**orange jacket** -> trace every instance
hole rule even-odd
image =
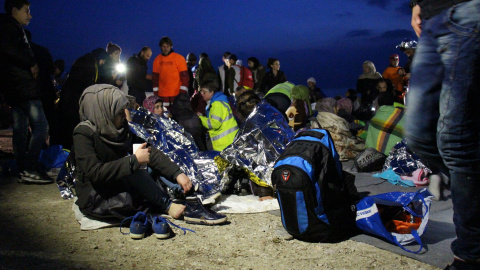
[[[158,87],[158,91],[154,91],[155,94],[162,97],[174,97],[178,95],[181,89],[187,91],[188,91],[188,75],[186,61],[184,57],[179,54],[173,52],[166,56],[161,54],[156,57],[153,63],[153,70],[152,68],[153,76],[153,86],[154,88]],[[186,85],[185,82],[184,75],[182,74],[187,74]]]
[[[404,82],[404,77],[400,76],[397,72],[401,67],[393,67],[389,66],[391,67],[387,67],[383,73],[382,76],[384,79],[389,79],[392,83],[394,87],[394,89],[400,92],[404,92],[403,88]]]

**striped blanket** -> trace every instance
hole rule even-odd
[[[368,128],[365,146],[374,148],[378,151],[388,155],[394,145],[402,140],[404,131],[403,127],[404,125],[404,120],[405,106],[395,102],[393,106],[381,106],[377,111],[375,115],[371,120]]]

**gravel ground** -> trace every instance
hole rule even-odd
[[[0,269],[438,269],[432,266],[366,244],[353,241],[346,241],[336,244],[307,243],[296,240],[287,241],[277,235],[276,229],[282,226],[279,217],[268,213],[252,214],[228,214],[229,224],[221,226],[207,226],[186,224],[182,221],[173,221],[178,225],[192,229],[197,233],[186,232],[185,236],[180,229],[174,228],[175,235],[169,239],[158,240],[152,234],[141,240],[133,240],[127,235],[121,235],[118,227],[102,229],[94,231],[81,231],[71,209],[73,201],[61,199],[56,185],[29,185],[17,183],[15,178],[0,178]],[[5,137],[0,136],[0,150],[6,153]]]

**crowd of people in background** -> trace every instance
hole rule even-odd
[[[355,89],[348,89],[343,96],[328,97],[320,88],[315,77],[309,77],[304,84],[294,85],[280,68],[280,59],[270,57],[264,67],[256,56],[248,57],[246,64],[234,54],[226,51],[222,56],[222,65],[215,68],[207,53],[203,52],[197,57],[192,51],[184,56],[174,51],[174,42],[167,36],[161,38],[158,45],[162,53],[154,57],[152,73],[148,71],[148,62],[153,55],[151,47],[145,46],[127,59],[123,70],[120,59],[122,48],[112,42],[83,54],[73,63],[69,73],[65,75],[65,62],[60,59],[54,61],[48,49],[34,43],[32,36],[24,27],[29,24],[31,18],[28,0],[6,0],[5,5],[6,14],[1,14],[1,70],[0,75],[1,129],[13,126],[13,147],[20,180],[31,183],[50,183],[54,181],[38,165],[39,152],[47,145],[59,145],[75,151],[79,172],[79,206],[88,207],[88,195],[94,188],[105,197],[112,192],[110,178],[123,179],[114,192],[135,189],[159,209],[175,218],[188,210],[184,206],[171,202],[162,190],[150,181],[145,171],[138,170],[142,165],[149,164],[165,177],[178,182],[187,194],[191,188],[191,181],[181,170],[158,150],[151,150],[145,144],[131,156],[127,154],[131,142],[125,112],[128,96],[132,97],[134,110],[141,106],[153,114],[173,119],[191,135],[200,151],[221,151],[233,143],[238,131],[258,103],[265,101],[277,109],[295,132],[310,128],[314,122],[324,128],[333,127],[331,132],[341,129],[348,132],[333,136],[341,159],[353,159],[365,146],[365,135],[372,120],[372,127],[385,120],[376,112],[402,117],[409,86],[411,73],[410,68],[417,45],[416,40],[404,39],[386,60],[390,65],[381,73],[377,71],[373,62],[367,60],[362,64],[363,72],[359,77]],[[387,154],[389,149],[382,148],[377,137],[367,139],[367,144]],[[213,224],[226,220],[225,216],[209,213]],[[408,62],[401,67],[397,50],[407,54]],[[109,164],[108,169],[98,170],[99,164]],[[104,107],[91,106],[98,103]]]
[[[106,84],[115,86],[135,100],[136,107],[145,106],[151,111],[177,121],[193,136],[200,149],[221,151],[233,142],[236,132],[248,116],[245,112],[245,104],[265,100],[279,110],[295,131],[308,127],[308,119],[319,111],[329,111],[337,114],[350,123],[360,120],[367,124],[380,106],[391,106],[395,102],[403,104],[408,87],[410,61],[414,53],[416,41],[406,40],[397,47],[408,55],[409,61],[404,68],[399,66],[399,56],[393,53],[389,59],[389,67],[381,74],[376,71],[374,63],[365,61],[355,89],[348,89],[343,97],[331,97],[329,103],[324,100],[328,98],[318,85],[314,77],[307,78],[306,85],[296,85],[288,81],[286,75],[280,68],[280,59],[270,57],[264,67],[255,56],[247,58],[247,66],[231,52],[225,52],[222,56],[222,65],[215,69],[207,53],[203,52],[197,57],[192,51],[184,57],[173,50],[173,41],[168,37],[162,37],[159,42],[160,54],[154,57],[152,73],[148,71],[148,62],[152,56],[152,48],[145,46],[137,53],[130,56],[124,66],[120,60],[122,49],[120,45],[110,42],[103,48],[97,48],[81,56],[73,63],[69,73],[65,74],[65,62],[60,59],[54,61],[48,50],[34,43],[28,30],[22,28],[30,22],[29,1],[6,1],[15,5],[6,7],[7,14],[2,14],[2,34],[13,37],[2,41],[2,66],[11,71],[2,73],[2,128],[13,126],[15,155],[21,177],[27,175],[23,180],[51,181],[44,172],[39,169],[35,160],[46,141],[51,145],[60,145],[69,150],[73,145],[73,131],[81,121],[79,113],[79,100],[85,89],[96,84]],[[349,109],[339,109],[346,103]],[[22,6],[28,8],[24,12]]]

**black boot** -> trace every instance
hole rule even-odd
[[[227,217],[223,214],[219,214],[208,208],[204,206],[201,202],[198,197],[186,197],[186,207],[184,213],[184,219],[187,223],[196,224],[215,225],[224,223],[227,221]]]

